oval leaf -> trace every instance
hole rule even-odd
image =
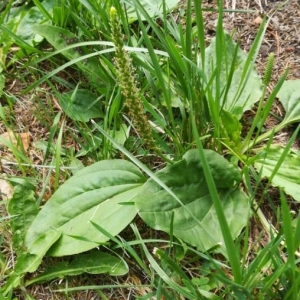
[[[46,270],[40,275],[26,282],[26,286],[30,285],[37,282],[49,281],[55,278],[59,278],[67,276],[73,276],[78,275],[83,273],[96,274],[108,274],[111,276],[118,276],[125,275],[128,271],[128,266],[124,260],[118,257],[105,253],[98,251],[94,251],[87,254],[81,254],[75,256],[74,260],[69,263],[67,262],[60,262],[56,264],[52,267]]]
[[[152,18],[161,14],[162,14],[164,5],[163,7],[161,0],[139,0],[139,2],[145,10],[149,16],[150,17]],[[126,9],[126,13],[130,23],[135,21],[138,20],[135,1],[130,0],[130,1],[126,0],[126,1],[122,0],[122,5],[124,2]],[[165,4],[167,11],[171,10],[176,7],[179,2],[179,0],[165,0]],[[145,16],[141,15],[140,16],[141,19],[144,20],[146,19]]]
[[[68,45],[78,43],[79,41],[78,37],[71,32],[63,28],[54,26],[46,25],[40,25],[36,26],[32,26],[33,32],[39,35],[44,37],[56,50],[61,50],[67,47]],[[77,62],[78,67],[92,76],[96,76],[97,79],[100,71],[101,67],[98,60],[94,57],[90,57],[86,62]],[[70,60],[76,59],[84,54],[90,53],[87,47],[84,46],[79,48],[73,48],[65,50],[61,52],[64,56]]]
[[[245,111],[252,108],[254,104],[258,101],[262,93],[262,81],[253,67],[250,67],[249,74],[244,85],[240,88],[242,81],[244,69],[247,67],[246,63],[247,57],[243,51],[239,48],[235,58],[235,53],[237,45],[228,34],[224,34],[224,49],[226,49],[226,55],[222,55],[222,61],[220,73],[220,86],[216,87],[216,80],[214,81],[213,86],[208,87],[212,90],[212,94],[215,94],[215,89],[217,88],[221,91],[225,91],[229,80],[229,73],[228,69],[231,64],[234,64],[235,68],[226,99],[224,99],[224,94],[223,92],[221,98],[216,100],[221,104],[224,103],[224,109],[236,115],[239,119]],[[205,51],[206,58],[204,67],[206,76],[208,79],[214,77],[215,67],[217,65],[216,50],[217,45],[216,38],[213,38],[209,46]]]
[[[100,109],[99,100],[97,100],[97,96],[88,90],[81,89],[76,90],[74,96],[72,91],[62,94],[59,101],[61,106],[64,111],[71,119],[79,121],[88,122],[90,119],[95,118],[103,117],[104,116]]]
[[[14,249],[17,253],[20,252],[22,253],[24,250],[24,243],[25,235],[33,220],[38,213],[38,208],[34,194],[34,191],[26,186],[21,185],[17,185],[14,189],[14,193],[8,204],[8,211],[11,216],[14,216],[10,222],[13,234],[13,243]]]
[[[167,167],[157,173],[157,177],[169,187],[178,197],[185,206],[182,206],[168,193],[161,187],[151,179],[146,182],[134,200],[142,218],[148,225],[155,229],[161,230],[169,233],[171,224],[173,219],[173,226],[172,231],[175,236],[184,241],[196,247],[201,251],[206,251],[219,243],[223,243],[223,239],[217,216],[205,179],[203,168],[199,157],[198,150],[190,150],[185,155],[182,161]],[[209,165],[218,190],[228,224],[233,238],[237,237],[241,230],[246,224],[250,209],[248,198],[241,190],[232,188],[238,181],[240,177],[239,171],[235,169],[232,165],[221,156],[210,150],[205,150],[206,158]],[[188,210],[193,213],[198,222],[192,217]]]
[[[51,256],[60,256],[83,252],[99,246],[109,240],[107,236],[98,231],[91,223],[91,221],[103,228],[112,235],[115,236],[127,226],[133,219],[136,215],[136,209],[134,205],[126,205],[125,202],[129,202],[136,195],[140,188],[140,186],[119,194],[102,202],[95,207],[93,207],[73,218],[67,223],[60,227],[60,230],[64,233],[58,241],[49,250],[47,254]]]
[[[300,81],[299,79],[297,80],[289,80],[284,82],[280,90],[277,95],[285,110],[285,117],[282,123],[286,123],[286,125],[285,126],[292,123],[300,121],[300,94],[299,89]]]
[[[78,253],[91,249],[108,240],[108,238],[97,231],[91,223],[93,221],[101,226],[115,236],[128,225],[134,217],[136,213],[134,205],[122,205],[119,203],[130,201],[145,180],[140,170],[131,163],[123,160],[104,160],[85,168],[77,173],[58,189],[50,199],[44,206],[31,225],[27,233],[25,242],[31,254],[35,249],[35,242],[40,238],[47,235],[49,231],[54,230],[61,233],[62,236],[49,252],[50,255],[58,256]],[[84,237],[84,239],[77,238]]]
[[[287,194],[293,197],[295,200],[300,201],[300,152],[295,150],[291,150],[289,154],[285,158],[279,169],[272,179],[271,177],[274,169],[278,162],[280,160],[284,150],[282,147],[270,147],[269,149],[265,149],[260,158],[255,162],[255,166],[258,171],[261,172],[261,176],[264,177],[271,178],[272,185],[277,187],[281,187],[285,192]]]

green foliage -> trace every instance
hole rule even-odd
[[[278,97],[283,106],[285,110],[285,116],[281,124],[280,123],[280,128],[283,128],[290,124],[294,123],[299,122],[300,118],[300,100],[299,102],[300,97],[299,88],[300,80],[289,80],[284,82],[281,89],[278,93]]]
[[[34,193],[34,190],[27,186],[21,185],[16,185],[14,191],[13,198],[9,200],[8,209],[9,214],[13,217],[10,223],[13,233],[13,242],[14,250],[18,253],[24,252],[25,235],[33,220],[38,213],[38,208]]]
[[[1,293],[5,296],[12,292],[13,289],[18,287],[22,285],[22,279],[24,275],[29,272],[34,272],[40,265],[42,260],[49,248],[49,246],[56,242],[59,238],[61,234],[54,230],[47,232],[47,243],[44,243],[46,239],[40,239],[35,241],[35,243],[31,245],[32,249],[31,248],[30,253],[26,252],[20,255],[17,260],[16,264],[13,271],[10,275],[6,283],[1,289]]]
[[[103,118],[104,114],[101,111],[99,100],[95,94],[88,90],[82,89],[75,89],[74,91],[63,93],[60,97],[60,104],[65,113],[73,120],[78,121],[88,122],[93,118]]]
[[[148,15],[153,18],[154,17],[161,16],[163,11],[164,5],[165,5],[168,10],[171,10],[176,7],[179,2],[179,0],[167,0],[163,3],[159,0],[150,1],[146,0],[141,0],[140,2],[147,12]],[[135,21],[139,19],[138,18],[136,10],[134,3],[134,1],[129,0],[124,0],[120,2],[125,4],[125,5],[127,16],[129,20],[130,23]],[[143,20],[147,19],[144,17],[142,17],[142,21]]]
[[[33,25],[49,23],[50,21],[48,17],[44,16],[38,7],[29,5],[23,5],[23,6],[12,8],[4,22],[3,26],[9,30],[16,36],[18,41],[31,46],[41,42],[43,38],[35,33],[32,29]],[[56,4],[56,0],[46,0],[42,2],[43,8],[48,11],[50,15]],[[8,42],[10,33],[6,33],[2,38],[5,38]]]
[[[5,85],[5,76],[2,74],[0,74],[0,96],[2,96],[4,87]]]
[[[31,45],[34,45],[41,42],[43,38],[35,33],[33,30],[33,26],[35,26],[38,24],[44,23],[45,21],[49,22],[36,6],[34,6],[29,9],[24,16],[20,21],[18,24],[17,30],[16,30],[15,34],[25,42]],[[53,8],[56,2],[52,0],[48,0],[43,2],[43,7],[51,13]],[[17,18],[19,17],[18,15]]]
[[[202,295],[210,299],[219,299],[219,298],[201,288],[197,288],[195,283],[196,283],[196,280],[191,281],[182,269],[163,251],[157,248],[155,248],[153,252],[155,256],[159,258],[165,265],[165,269],[167,266],[171,272],[173,272],[181,278],[182,282],[185,286],[185,287],[190,293],[190,299],[200,298],[201,296]],[[203,283],[201,284],[200,280],[198,280],[198,284],[199,286],[203,285]]]
[[[98,73],[101,69],[99,61],[94,56],[84,43],[80,43],[80,38],[68,30],[60,27],[47,25],[41,25],[37,26],[33,26],[34,32],[47,39],[47,40],[55,49],[60,51],[66,58],[77,63],[78,67],[85,72],[85,73],[92,82],[96,79],[101,80],[100,82],[107,78],[107,75],[103,78],[104,72]]]
[[[134,199],[140,216],[150,227],[170,233],[171,231],[178,238],[196,247],[201,251],[206,251],[220,243],[221,251],[226,253],[223,239],[219,224],[216,220],[216,212],[208,188],[198,150],[190,150],[184,155],[182,160],[157,172],[156,176],[174,192],[181,202],[176,201],[171,195],[155,182],[152,179],[148,180],[140,190]],[[239,171],[226,161],[223,157],[212,151],[206,149],[205,153],[206,159],[209,166],[222,203],[222,208],[229,225],[231,237],[236,238],[247,222],[247,217],[250,213],[249,200],[246,195],[241,190],[234,188],[241,178]]]
[[[259,153],[259,158],[255,162],[255,166],[260,173],[262,177],[270,178],[273,186],[280,187],[284,190],[286,194],[291,195],[295,200],[300,201],[299,186],[300,188],[300,152],[293,149],[288,152],[289,153],[284,155],[284,159],[278,170],[274,174],[274,169],[282,157],[285,149],[281,147],[277,146],[273,146],[266,149]]]
[[[229,112],[224,109],[221,114],[222,126],[220,130],[221,130],[221,134],[223,138],[222,142],[229,148],[232,149],[238,153],[241,151],[241,140],[242,126],[237,117],[237,116]]]
[[[222,59],[219,74],[216,74],[217,58],[217,53],[220,51],[217,38],[213,38],[209,46],[205,51],[205,59],[204,72],[206,77],[207,87],[207,97],[214,97],[214,101],[211,105],[217,106],[220,110],[224,109],[236,115],[240,119],[244,111],[251,109],[258,100],[262,92],[262,82],[252,65],[248,66],[248,60],[247,56],[232,39],[228,34],[224,34],[224,38],[222,41],[222,49],[226,49],[222,56]],[[220,85],[217,85],[216,76],[219,76]],[[221,96],[216,99],[217,92]]]
[[[83,273],[96,274],[101,274],[106,273],[112,276],[120,276],[125,275],[128,271],[128,267],[125,261],[122,259],[100,251],[93,251],[86,254],[77,255],[71,262],[59,262],[54,266],[47,269],[41,274],[26,282],[26,286],[30,285],[37,282],[42,282],[51,280],[55,278],[60,278],[66,276],[73,276],[78,275]]]
[[[48,232],[55,231],[61,233],[61,238],[52,246],[52,239],[48,245],[48,254],[55,256],[69,255],[86,251],[106,242],[108,238],[97,231],[91,223],[92,220],[115,236],[130,223],[136,214],[135,206],[131,205],[124,205],[125,202],[130,202],[143,182],[144,178],[140,171],[133,165],[127,161],[119,160],[104,160],[85,168],[77,173],[64,184],[62,185],[45,205],[33,222],[27,233],[25,243],[29,251],[36,251],[35,243],[42,240],[45,246],[48,242]]]
[[[277,231],[266,221],[256,202],[261,188],[267,198],[269,185],[263,185],[261,179],[266,176],[272,184],[299,201],[299,152],[290,148],[298,133],[299,127],[285,148],[272,145],[274,134],[283,128],[300,120],[299,99],[299,81],[285,81],[287,73],[283,75],[268,96],[266,90],[271,78],[274,56],[270,56],[263,81],[255,72],[254,63],[268,23],[263,21],[247,56],[228,34],[223,31],[223,2],[218,0],[219,15],[216,28],[216,36],[206,49],[202,1],[187,1],[184,22],[180,22],[168,11],[177,4],[178,0],[156,1],[57,1],[48,0],[12,8],[10,2],[1,14],[0,95],[5,82],[6,57],[11,46],[15,43],[21,48],[10,64],[27,54],[29,64],[35,67],[38,79],[24,91],[29,91],[41,83],[50,86],[63,111],[48,119],[54,119],[48,140],[43,142],[45,164],[52,158],[50,168],[55,170],[52,198],[37,211],[43,192],[37,201],[31,186],[16,185],[14,195],[8,205],[14,250],[18,256],[14,270],[6,278],[6,283],[0,290],[0,298],[10,297],[13,289],[54,278],[84,273],[119,275],[128,273],[128,266],[123,259],[98,251],[77,255],[82,252],[104,245],[114,251],[121,248],[135,260],[157,290],[143,296],[170,299],[181,297],[189,299],[252,299],[274,299],[278,291],[282,299],[297,299],[299,287],[297,261],[294,256],[299,244],[300,222],[298,216],[293,220],[283,191],[276,213],[280,216]],[[156,246],[153,258],[134,225],[130,225],[137,239],[129,243],[116,237],[138,215],[153,229],[168,232],[169,242],[163,241],[166,252]],[[260,238],[248,244],[250,206],[272,237],[260,248]],[[69,263],[63,262],[24,283],[23,278],[26,273],[36,271],[45,255],[60,256],[75,254],[75,259]],[[284,120],[270,131],[263,133],[262,128],[277,95],[285,110]],[[64,114],[71,119],[76,130],[72,131],[72,136],[80,146],[79,150],[63,148],[66,121],[60,118]],[[94,163],[78,171],[73,169],[73,176],[60,186],[60,164],[72,162],[81,168],[86,164]],[[160,157],[146,155],[149,143],[139,147],[145,139],[141,133],[144,129]],[[255,108],[256,115],[250,128],[242,128],[244,112]],[[186,258],[199,262],[197,278],[192,271],[187,277],[184,262]],[[31,163],[13,144],[1,138],[18,159]],[[38,46],[44,39],[54,48],[54,52],[42,52],[47,48]],[[157,162],[168,165],[154,173],[150,170]],[[184,249],[180,257],[172,252],[178,246],[177,238]],[[150,167],[146,167],[135,157],[141,152]],[[224,255],[222,263],[213,258],[216,250]],[[120,159],[105,159],[126,155],[133,163]],[[39,63],[48,62],[46,72]],[[140,243],[139,254],[132,247]],[[143,261],[143,254],[150,264],[150,268]],[[255,147],[267,139],[269,144]],[[5,125],[4,109],[0,110]],[[138,125],[135,118],[145,120]],[[47,177],[47,185],[51,174],[50,170]],[[151,177],[146,179],[142,171]],[[124,115],[124,106],[129,114]]]
[[[298,235],[300,227],[299,219],[297,223],[295,231],[292,225],[292,217],[285,196],[281,190],[280,197],[282,210],[283,232],[285,237],[285,241],[286,245],[288,258],[284,269],[284,273],[286,277],[286,283],[288,287],[284,296],[284,299],[297,299],[300,295],[299,291],[300,285],[300,280],[299,269],[295,267],[296,263],[295,254],[299,245],[299,240]]]

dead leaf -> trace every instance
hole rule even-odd
[[[152,291],[148,288],[150,287],[143,287],[141,282],[138,276],[137,276],[133,274],[130,278],[131,279],[133,283],[136,288],[135,287],[136,293],[137,293],[141,296],[144,296],[150,293]]]
[[[15,133],[11,131],[9,131],[0,135],[1,138],[4,139],[9,142],[13,143],[13,145],[17,146],[19,140],[19,144],[21,142],[25,151],[29,148],[30,140],[30,136],[29,132],[23,133]],[[0,138],[0,145],[4,145],[6,144],[2,142]]]
[[[4,200],[11,199],[13,195],[13,188],[10,183],[3,179],[0,179],[0,199]]]
[[[259,16],[257,17],[253,20],[254,25],[255,24],[256,25],[260,25],[262,22],[262,18]]]

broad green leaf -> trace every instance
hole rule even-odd
[[[96,274],[108,274],[111,276],[118,276],[125,275],[128,271],[128,267],[125,261],[122,259],[112,255],[98,251],[90,252],[92,253],[76,255],[73,261],[69,262],[60,262],[46,270],[40,275],[26,282],[26,286],[30,285],[37,282],[49,281],[55,278],[61,278],[67,276],[73,276],[78,275],[83,273]]]
[[[48,148],[48,152],[52,154],[53,156],[55,153],[55,144],[54,142],[49,144],[49,142],[41,140],[39,140],[33,143],[33,144],[35,148],[40,150],[44,152],[45,153],[47,153],[47,146]],[[65,156],[64,157],[68,155],[68,151],[66,149],[62,148],[61,149],[61,156]]]
[[[97,231],[91,223],[91,221],[95,222],[113,235],[117,234],[127,226],[132,220],[136,214],[136,210],[134,205],[122,205],[122,202],[130,202],[137,192],[145,180],[140,170],[131,163],[124,160],[105,160],[96,163],[79,171],[58,189],[50,199],[44,206],[33,222],[27,233],[25,243],[28,248],[34,248],[33,244],[40,238],[47,235],[49,231],[54,230],[62,234],[61,238],[53,246],[47,254],[55,256],[69,255],[89,250],[108,240],[108,238]]]
[[[61,50],[70,45],[79,42],[79,38],[71,32],[66,29],[54,26],[46,25],[40,25],[38,26],[33,26],[32,29],[35,33],[40,35],[44,37],[56,50]],[[95,57],[91,57],[85,62],[78,62],[77,64],[79,68],[88,73],[92,76],[93,75],[97,76],[101,67],[99,61]],[[70,60],[75,59],[81,56],[91,52],[84,46],[79,48],[72,48],[61,52],[66,58]]]
[[[300,83],[300,79],[296,80],[289,80],[284,82],[280,90],[277,95],[285,110],[285,115],[284,120],[281,122],[287,125],[292,123],[300,121],[300,93],[299,89]]]
[[[241,181],[241,175],[239,171],[222,156],[215,152],[211,150],[204,150],[213,177],[217,188],[230,188],[234,186]],[[194,181],[205,184],[205,179],[201,176],[203,171],[202,164],[200,160],[199,152],[197,149],[193,149],[186,152],[183,157],[183,160],[167,168],[170,168],[175,171],[173,180],[178,181],[187,179],[192,182]],[[172,174],[167,174],[167,178],[168,182],[172,177]],[[166,171],[162,171],[162,173],[168,173],[167,169]],[[183,177],[179,179],[182,175]]]
[[[228,34],[225,34],[224,49],[227,49],[222,56],[222,64],[220,78],[220,94],[222,95],[220,99],[216,99],[215,101],[219,101],[221,107],[224,104],[223,108],[229,112],[235,114],[239,120],[245,110],[251,109],[255,102],[259,100],[262,93],[262,82],[256,71],[252,68],[246,83],[241,92],[240,85],[247,57],[245,53],[239,48],[238,50],[236,60],[234,56],[236,45]],[[206,59],[204,68],[206,77],[210,79],[215,71],[216,61],[216,38],[213,38],[209,46],[205,51]],[[229,72],[232,64],[234,64],[235,68],[232,79],[226,99],[224,99],[225,90],[228,84]],[[215,81],[210,88],[214,96],[216,86]]]
[[[30,45],[33,45],[42,41],[43,38],[35,33],[32,29],[33,26],[43,23],[44,25],[49,22],[36,6],[34,6],[28,9],[28,6],[24,5],[23,7],[17,8],[12,10],[9,17],[9,20],[4,26],[9,29],[15,34],[19,37],[25,42]],[[54,6],[56,5],[56,0],[46,0],[41,3],[47,11],[51,14]]]
[[[48,255],[53,256],[58,256],[69,255],[86,251],[96,247],[108,241],[108,237],[97,230],[91,223],[92,220],[112,235],[115,236],[125,228],[133,219],[136,215],[136,209],[133,204],[129,205],[123,203],[130,202],[140,189],[140,185],[137,188],[133,188],[125,192],[119,194],[108,199],[75,217],[65,224],[60,227],[63,234],[61,238],[52,246],[48,252]]]
[[[21,275],[27,272],[32,272],[36,271],[42,260],[45,255],[53,243],[54,243],[60,238],[61,234],[59,231],[53,230],[49,230],[47,233],[42,235],[37,239],[28,247],[27,252],[23,253],[17,260],[17,263],[15,267],[15,272]]]
[[[156,173],[157,177],[169,187],[178,197],[184,205],[183,207],[168,193],[151,179],[148,180],[134,199],[141,218],[150,226],[155,229],[164,231],[169,233],[173,217],[173,234],[178,238],[196,247],[201,251],[205,251],[213,247],[218,243],[223,243],[223,239],[216,212],[206,183],[201,161],[200,160],[198,150],[190,150],[184,156],[182,160],[172,165],[167,167]],[[237,237],[241,230],[246,224],[250,211],[249,202],[245,193],[234,187],[241,179],[239,171],[220,155],[210,150],[205,150],[206,159],[209,164],[211,171],[223,205],[225,215],[233,238]],[[192,218],[187,209],[192,212],[199,222],[197,222]]]
[[[75,157],[73,157],[70,162],[69,167],[73,168],[75,168],[71,170],[72,174],[73,175],[74,175],[80,171],[80,170],[84,168],[84,166],[82,162],[82,161]]]
[[[18,36],[24,41],[29,44],[32,45],[37,44],[35,43],[40,43],[43,39],[44,38],[36,34],[32,29],[33,26],[39,24],[44,23],[44,26],[46,23],[44,22],[48,20],[46,20],[44,15],[40,12],[38,8],[34,6],[34,7],[30,8],[29,10],[21,20],[17,29],[16,34]],[[51,14],[55,1],[51,0],[49,1],[43,1],[43,3],[42,3],[50,14]]]
[[[111,136],[119,143],[117,144],[124,145],[129,136],[130,128],[129,129],[125,123],[124,123],[120,126],[119,130],[110,130],[109,132],[110,136]]]
[[[38,208],[34,194],[34,191],[26,186],[22,185],[17,185],[14,189],[14,193],[12,199],[10,199],[8,206],[8,211],[11,216],[15,216],[10,223],[13,234],[13,247],[16,252],[24,252],[23,246],[24,248],[25,235],[33,220],[38,213]]]
[[[287,194],[293,197],[295,200],[300,201],[300,152],[295,150],[291,150],[289,154],[285,158],[278,171],[275,175],[271,181],[272,185],[277,187],[281,187],[285,192]],[[257,170],[262,172],[262,177],[270,178],[276,165],[278,162],[284,150],[282,147],[274,146],[264,150],[260,153],[259,158],[255,163],[255,166]]]
[[[162,14],[163,10],[163,4],[161,0],[141,0],[139,1],[150,17],[154,17],[159,15]],[[138,18],[136,12],[136,7],[133,0],[122,0],[121,2],[125,4],[127,16],[130,23],[136,21]],[[175,8],[180,1],[178,0],[166,0],[165,3],[167,10],[171,10]],[[142,14],[141,19],[145,21],[145,18]]]
[[[91,91],[83,89],[78,89],[73,95],[73,91],[62,94],[59,101],[61,106],[64,111],[71,119],[79,121],[87,122],[93,118],[99,118],[104,116],[101,110],[101,107],[96,95],[91,92]]]

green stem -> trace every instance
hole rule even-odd
[[[252,141],[250,143],[250,140],[258,123],[260,118],[261,118],[262,105],[265,97],[266,91],[266,86],[264,86],[263,93],[260,99],[260,100],[255,117],[252,124],[250,129],[243,143],[242,152],[243,153],[244,153],[248,150],[251,149],[251,146],[249,145],[256,144],[257,138],[257,137]]]
[[[267,139],[271,136],[278,132],[287,126],[290,123],[283,122],[279,124],[272,129],[266,132],[250,142],[249,143],[247,147],[243,148],[242,152],[243,154],[247,151],[252,148],[256,145],[262,142]]]

